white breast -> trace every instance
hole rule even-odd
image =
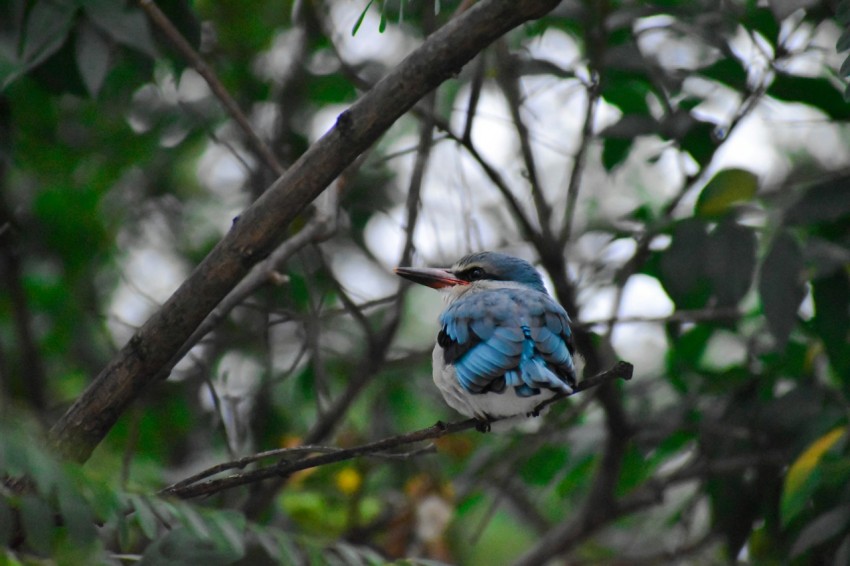
[[[467,417],[474,417],[485,421],[489,417],[504,417],[519,416],[526,417],[543,401],[555,395],[554,391],[544,390],[538,395],[530,397],[518,397],[513,388],[507,388],[501,393],[494,393],[472,394],[463,389],[455,375],[454,368],[444,362],[442,347],[436,345],[432,353],[433,375],[433,380],[448,405]]]

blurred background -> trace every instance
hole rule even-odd
[[[29,495],[0,490],[0,540],[11,563],[170,563],[333,563],[377,563],[405,558],[459,564],[850,564],[850,449],[846,440],[850,383],[850,106],[844,99],[850,3],[813,0],[563,1],[552,12],[503,36],[400,119],[290,226],[288,239],[205,323],[169,376],[142,393],[83,467],[56,463],[38,439],[226,233],[235,218],[336,121],[336,117],[424,40],[475,2],[398,0],[157,2],[9,0],[0,10],[0,470],[36,479]],[[634,380],[587,391],[553,407],[551,413],[510,434],[457,433],[410,452],[325,466],[186,503],[155,497],[156,491],[208,467],[257,452],[305,444],[348,447],[461,418],[444,405],[431,381],[431,356],[442,299],[428,288],[410,288],[391,273],[394,265],[447,266],[467,252],[500,250],[532,261],[572,318],[586,376],[626,359],[635,365]],[[247,116],[247,131],[151,14],[154,9],[170,21]]]

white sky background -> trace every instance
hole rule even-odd
[[[469,251],[498,248],[534,261],[533,251],[521,241],[503,200],[474,161],[450,141],[435,143],[422,190],[422,211],[415,235],[417,265],[448,264]],[[769,185],[782,179],[792,169],[795,156],[806,155],[830,167],[847,163],[847,133],[813,108],[764,99],[739,126],[717,154],[712,171],[734,166],[750,169]],[[647,201],[660,208],[679,187],[684,174],[692,165],[658,139],[637,139],[629,160],[609,175],[599,164],[600,144],[592,146],[584,173],[573,232],[579,234],[592,225],[607,225]],[[523,114],[530,131],[540,178],[547,198],[556,212],[563,210],[573,154],[578,150],[586,96],[578,81],[537,76],[522,79]],[[192,267],[183,263],[173,246],[174,238],[165,222],[152,214],[141,238],[129,238],[123,261],[124,281],[113,294],[110,327],[117,344],[122,344],[182,282]],[[601,239],[599,232],[588,232],[574,241],[566,251],[572,273],[579,277],[583,321],[612,317],[663,317],[672,313],[673,305],[656,279],[637,274],[626,285],[619,313],[612,313],[614,288],[597,285],[587,266],[602,261],[611,269],[627,261],[634,248],[633,241]],[[390,161],[399,189],[394,208],[373,217],[366,230],[366,244],[381,264],[374,263],[352,246],[330,257],[331,269],[356,300],[368,300],[392,294],[398,283],[390,271],[400,257],[404,236],[404,195],[414,158],[412,151]],[[235,155],[232,148],[211,140],[197,167],[198,182],[209,192],[186,203],[190,239],[226,233],[233,219],[249,203],[241,188],[251,162],[246,153]],[[350,32],[363,7],[361,2],[335,2],[330,14],[340,52],[352,64],[377,60],[390,69],[421,42],[404,27],[391,22],[383,34],[378,32],[378,12],[370,9],[355,37]],[[496,88],[484,86],[471,138],[483,156],[497,167],[524,207],[532,207],[519,146],[504,99]],[[618,355],[633,362],[638,375],[657,375],[668,348],[661,323],[618,324],[612,336]],[[661,64],[686,68],[694,66],[706,50],[694,41],[675,37],[657,20],[647,21],[639,44],[647,56],[657,56]],[[841,58],[833,51],[839,30],[827,22],[816,29],[802,28],[787,44],[805,46],[810,41],[824,48],[821,53],[801,55],[795,66],[819,74],[824,63],[837,68]],[[532,55],[581,72],[578,46],[566,33],[551,29],[529,47]],[[425,288],[412,290],[414,304],[422,306],[422,324],[408,325],[400,344],[424,348],[433,337],[441,299]],[[736,95],[718,84],[694,80],[685,87],[710,96],[700,110],[708,115],[723,116],[737,105]],[[209,96],[206,85],[186,73],[182,81],[160,80],[157,85],[163,99],[194,101]],[[412,118],[403,118],[381,142],[390,152],[415,148],[417,132]],[[287,37],[281,37],[273,51],[254,65],[258,74],[286,68]],[[311,141],[324,134],[344,107],[322,108],[306,126]],[[741,31],[734,41],[736,51],[758,71],[763,47]],[[596,131],[618,119],[619,110],[602,102],[597,112]],[[465,119],[467,87],[462,87],[451,122],[459,132]],[[252,116],[261,132],[274,117],[274,110],[258,106]],[[310,68],[337,71],[326,54],[318,54]],[[233,360],[220,370],[224,380],[232,379],[236,367],[254,367]],[[689,215],[699,191],[693,191],[683,202],[677,214]],[[723,351],[728,354],[742,338],[722,335]],[[227,125],[216,135],[227,140]],[[646,162],[650,156],[661,156],[653,165]],[[290,360],[280,359],[281,368]]]

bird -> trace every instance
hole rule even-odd
[[[556,395],[573,393],[577,383],[574,359],[576,352],[569,316],[563,307],[549,295],[537,270],[527,261],[503,253],[484,251],[464,256],[448,268],[396,267],[393,272],[405,279],[439,290],[447,305],[439,317],[440,328],[432,356],[433,380],[447,405],[466,416],[478,419],[481,431],[489,430],[489,422],[497,420],[537,416],[542,402]]]

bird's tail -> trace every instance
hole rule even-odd
[[[531,333],[531,329],[527,326],[523,326],[522,330],[525,338],[518,370],[519,376],[513,376],[516,381],[521,381],[516,386],[516,393],[521,396],[531,396],[537,394],[541,388],[560,391],[567,393],[572,393],[572,388],[550,369],[546,362],[536,350],[534,340]]]

